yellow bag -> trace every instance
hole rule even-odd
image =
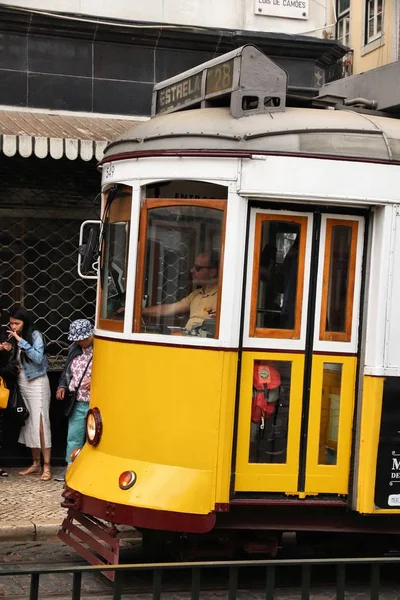
[[[3,378],[1,376],[0,379],[0,409],[4,409],[7,408],[9,396],[9,390],[6,385]]]

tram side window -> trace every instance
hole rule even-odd
[[[354,221],[341,221],[327,218],[324,269],[320,330],[320,339],[334,341],[350,342],[353,310],[356,254],[358,223]]]
[[[291,381],[291,361],[268,361],[258,360],[254,361],[251,418],[251,424],[249,458],[250,463],[282,464],[287,462],[287,443]]]
[[[304,262],[305,234],[305,219],[301,217],[295,220],[260,214],[257,217],[254,260],[255,268],[255,273],[253,281],[252,306],[250,325],[250,335],[258,337],[267,337],[298,338],[300,334],[300,324]]]
[[[221,258],[223,243],[223,232],[225,201],[193,201],[184,205],[181,201],[147,199],[142,210],[140,243],[143,255],[139,257],[139,283],[136,296],[134,331],[150,333],[211,338],[218,337],[219,307],[221,280]]]
[[[100,327],[109,328],[115,330],[123,330],[124,309],[125,301],[130,221],[132,196],[131,188],[125,187],[114,196],[109,195],[106,201],[104,224],[101,270],[101,282],[102,286],[100,306]]]

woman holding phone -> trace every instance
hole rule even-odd
[[[17,361],[18,373],[18,386],[29,412],[29,416],[22,427],[18,441],[31,449],[33,462],[31,466],[20,472],[21,476],[41,473],[41,481],[48,481],[52,478],[50,461],[51,455],[51,434],[49,413],[50,401],[50,386],[47,374],[48,364],[44,339],[41,333],[34,325],[31,317],[24,307],[17,305],[11,309],[9,317],[9,327],[7,331],[10,339],[6,344],[12,343],[11,358]],[[44,460],[43,470],[41,472],[41,453]]]

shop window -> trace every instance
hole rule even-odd
[[[208,338],[218,338],[220,297],[222,278],[222,259],[226,200],[187,200],[155,199],[148,198],[143,203],[141,212],[137,284],[134,317],[134,331],[138,332]]]
[[[300,333],[303,290],[304,264],[307,217],[299,217],[258,214],[256,220],[254,264],[254,273],[252,291],[252,301],[250,323],[250,335],[254,337],[266,337],[299,339]]]
[[[105,202],[103,236],[101,266],[101,290],[99,320],[99,327],[116,331],[123,331],[123,327],[127,272],[132,196],[132,188],[125,186],[116,193],[111,192],[106,196]]]

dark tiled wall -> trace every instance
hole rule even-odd
[[[289,86],[296,88],[316,88],[322,86],[325,67],[335,61],[338,48],[331,49],[333,42],[309,38],[297,39],[293,36],[266,34],[259,38],[255,32],[232,39],[229,35],[220,36],[216,30],[206,34],[178,31],[129,29],[124,32],[104,27],[87,31],[74,22],[42,21],[34,26],[28,21],[18,28],[15,13],[8,24],[1,21],[3,14],[0,9],[0,104],[24,107],[134,115],[150,115],[151,94],[154,83],[189,69],[244,44],[253,43],[289,72]]]
[[[157,48],[107,42],[95,42],[79,39],[45,36],[31,36],[0,32],[0,104],[28,107],[121,114],[146,115],[150,114],[152,86],[157,82],[213,58],[213,53]]]

